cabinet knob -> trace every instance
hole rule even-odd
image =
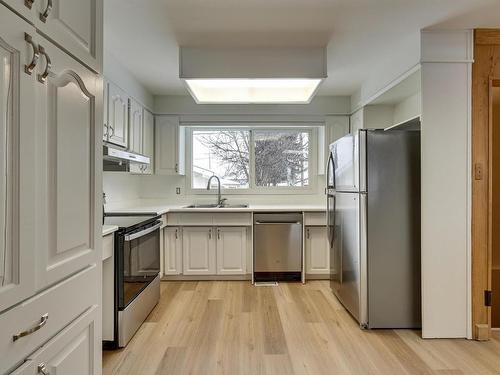
[[[221,240],[220,239],[220,229],[218,229],[217,232],[217,239]]]
[[[209,235],[209,239],[212,239],[212,229],[209,229],[209,233],[208,231]]]

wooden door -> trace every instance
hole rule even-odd
[[[153,174],[154,168],[154,115],[150,112],[144,109],[144,116],[143,123],[144,121],[143,136],[143,155],[150,157],[150,165],[146,166],[145,167],[142,172],[145,174]]]
[[[35,202],[35,153],[35,99],[36,71],[31,72],[26,67],[37,61],[34,54],[37,39],[34,29],[0,3],[0,111],[1,115],[0,120],[0,312],[33,294],[35,290],[34,277],[35,265],[34,260],[37,250],[34,236],[35,220],[33,213]],[[33,38],[33,46],[24,39]]]
[[[183,275],[216,275],[216,254],[214,233],[214,229],[211,227],[184,227],[183,230],[182,242],[183,254]]]
[[[219,227],[217,230],[217,274],[222,275],[241,275],[246,274],[247,242],[246,227]]]
[[[164,239],[163,244],[163,250],[164,254],[163,258],[164,262],[164,275],[177,275],[182,274],[182,237],[181,228],[177,227],[165,227],[163,230]]]
[[[129,130],[128,109],[128,95],[116,85],[110,82],[108,85],[108,121],[109,131],[108,141],[116,145],[126,148],[128,147],[128,134]]]
[[[330,258],[327,234],[327,227],[307,227],[306,230],[305,251],[306,259],[306,274],[329,274],[330,270],[329,263],[330,265]]]
[[[46,40],[40,38],[40,45],[52,63],[45,82],[37,84],[37,113],[36,128],[37,150],[37,205],[34,210],[37,214],[37,285],[40,289],[54,283],[83,268],[98,261],[99,250],[95,243],[101,238],[100,230],[99,207],[101,188],[96,182],[96,176],[101,165],[96,157],[96,145],[101,143],[101,94],[97,89],[100,85],[99,77]],[[47,64],[43,64],[41,72],[46,71]]]
[[[62,46],[74,56],[96,72],[102,72],[102,34],[103,12],[103,0],[37,0],[33,3],[36,8],[35,26],[50,39]]]

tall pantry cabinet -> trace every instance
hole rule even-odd
[[[101,369],[101,212],[102,166],[102,0],[0,0],[0,354],[0,374],[101,374]]]

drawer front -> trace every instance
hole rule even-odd
[[[114,233],[113,233],[103,237],[102,244],[102,260],[105,260],[109,258],[113,255],[114,247]]]
[[[93,358],[99,358],[97,343],[97,325],[98,309],[95,305],[72,322],[52,339],[31,355],[23,365],[12,373],[18,375],[61,374],[72,374],[91,375],[100,373],[100,363]]]
[[[228,226],[251,226],[252,222],[251,213],[214,213],[213,216],[213,221],[214,225],[223,226],[221,225]]]
[[[44,291],[1,315],[0,320],[0,367],[0,373],[4,373],[21,361],[81,314],[93,306],[98,299],[98,283],[100,279],[95,264],[62,282]],[[14,336],[30,329],[34,329],[40,325],[39,329],[28,335],[14,340]],[[74,295],[75,291],[79,291],[78,298],[68,298]],[[43,316],[47,317],[44,324],[42,322]]]
[[[323,226],[327,225],[327,221],[326,212],[315,212],[313,213],[308,212],[304,213],[304,225],[307,226]]]
[[[169,226],[174,226],[178,225],[185,226],[209,226],[213,225],[213,213],[171,213],[173,214],[168,214],[168,218],[167,222]]]

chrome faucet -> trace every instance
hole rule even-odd
[[[221,197],[221,184],[220,179],[218,176],[214,175],[210,177],[207,184],[207,190],[210,190],[211,188],[211,183],[212,179],[216,179],[218,183],[217,202],[217,206],[222,206],[224,203],[224,201]]]

